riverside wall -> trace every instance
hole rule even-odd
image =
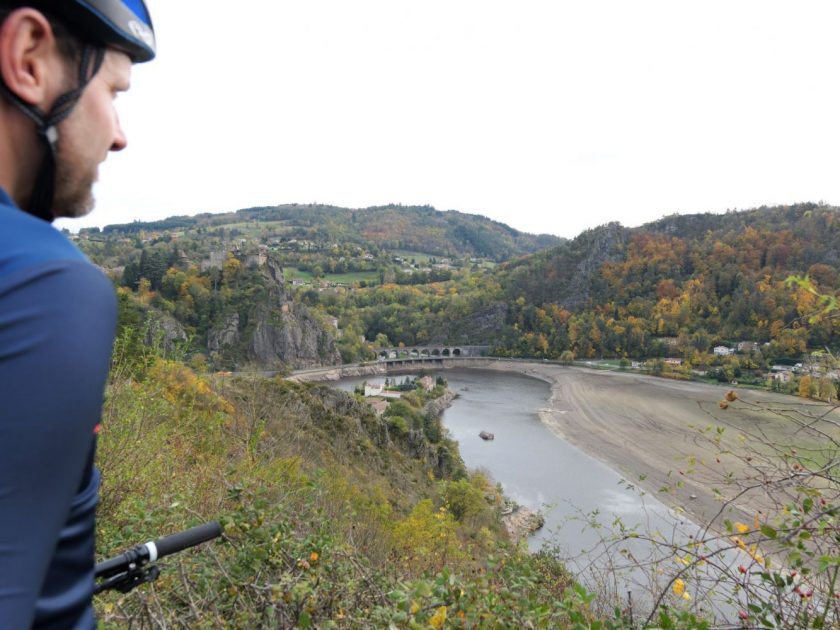
[[[388,361],[374,362],[317,368],[294,371],[288,378],[300,382],[310,382],[335,381],[344,378],[364,376],[372,376],[416,372],[422,370],[469,369],[489,369],[509,372],[524,373],[549,382],[550,380],[541,376],[537,373],[531,374],[524,364],[535,364],[533,360],[524,361],[512,359],[501,359],[485,357],[463,357],[434,360],[422,360]]]

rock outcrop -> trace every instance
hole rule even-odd
[[[207,346],[210,351],[219,352],[226,348],[233,347],[239,344],[240,340],[239,326],[240,320],[238,312],[233,312],[225,318],[219,326],[211,328],[208,334]]]
[[[544,517],[538,513],[524,507],[520,506],[510,513],[502,516],[502,522],[507,532],[511,539],[515,543],[541,529],[545,522]]]
[[[451,390],[447,389],[443,395],[426,403],[422,410],[423,414],[430,417],[435,417],[439,416],[451,405],[452,401],[456,398],[457,394]]]
[[[150,346],[159,344],[164,350],[168,352],[172,350],[176,342],[187,341],[187,334],[183,326],[172,316],[156,309],[151,309],[147,312],[146,319],[146,328],[145,343]]]
[[[334,337],[328,328],[302,305],[294,304],[286,313],[262,307],[256,310],[251,337],[245,340],[247,357],[261,366],[270,369],[289,367],[296,369],[338,364],[342,361]]]
[[[508,312],[508,305],[504,302],[496,302],[484,308],[467,314],[463,317],[449,323],[447,327],[442,328],[440,336],[432,341],[435,343],[464,343],[476,345],[492,344],[497,340],[500,333],[503,329]]]

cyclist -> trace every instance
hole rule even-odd
[[[151,21],[143,0],[0,0],[0,628],[93,628],[94,517],[100,478],[92,463],[115,325],[115,298],[109,281],[50,223],[54,218],[82,216],[93,207],[91,187],[107,154],[127,146],[112,102],[117,93],[128,89],[132,62],[150,61],[156,53]]]

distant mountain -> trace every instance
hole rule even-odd
[[[563,240],[555,236],[527,234],[485,217],[453,211],[438,211],[430,206],[407,206],[393,205],[360,209],[350,209],[331,206],[290,204],[271,207],[248,208],[233,213],[170,217],[164,220],[107,226],[101,231],[106,235],[185,230],[190,231],[251,223],[262,227],[263,235],[325,243],[351,244],[388,250],[403,250],[446,257],[476,256],[499,262],[556,245]]]
[[[840,348],[840,317],[810,321],[818,298],[785,282],[790,275],[809,276],[819,292],[835,295],[840,287],[840,209],[816,203],[721,214],[673,215],[634,229],[611,223],[585,232],[571,240],[524,234],[487,218],[423,207],[393,206],[352,210],[322,206],[284,206],[247,209],[225,215],[201,215],[82,231],[78,240],[87,253],[141,303],[173,317],[196,352],[206,353],[214,365],[303,365],[368,359],[388,344],[471,343],[492,345],[498,354],[554,359],[569,351],[578,357],[684,357],[686,364],[707,365],[714,346],[749,342],[765,356],[750,361],[762,366],[765,358],[798,358],[809,348]]]
[[[832,319],[799,327],[816,307],[814,296],[785,285],[787,276],[808,274],[821,292],[832,293],[838,289],[838,266],[840,262],[840,209],[811,203],[722,214],[673,215],[632,230],[615,223],[584,232],[572,241],[499,267],[498,274],[509,308],[506,348],[527,354],[540,346],[553,355],[570,348],[579,356],[642,356],[664,352],[658,340],[681,337],[680,346],[707,352],[713,343],[745,340],[776,343],[768,351],[775,355],[797,356],[807,347],[840,346],[840,331]]]
[[[563,241],[554,236],[525,234],[488,218],[451,211],[439,212],[430,207],[391,206],[356,210],[316,205],[291,205],[266,208],[252,208],[226,214],[207,214],[81,230],[77,240],[86,253],[121,286],[121,319],[130,329],[145,330],[144,343],[160,342],[166,349],[177,345],[208,357],[214,367],[229,368],[250,364],[270,369],[339,363],[342,357],[364,357],[374,354],[362,342],[362,334],[342,334],[337,318],[325,316],[316,299],[323,293],[362,292],[369,286],[398,285],[421,286],[444,282]],[[299,292],[309,291],[313,308],[299,302]]]

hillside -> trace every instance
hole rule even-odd
[[[795,290],[784,283],[790,275],[810,276],[817,292],[836,292],[840,226],[837,208],[804,204],[723,214],[676,215],[633,229],[614,223],[584,232],[575,239],[500,263],[470,254],[480,249],[460,242],[459,258],[437,258],[429,252],[379,249],[383,246],[420,247],[438,234],[438,244],[455,247],[451,237],[462,220],[482,228],[473,230],[472,243],[483,242],[478,233],[513,239],[515,231],[481,218],[423,208],[377,208],[357,211],[320,207],[286,206],[107,228],[103,233],[84,232],[78,240],[85,250],[124,287],[124,304],[154,317],[134,316],[157,330],[164,328],[164,345],[175,339],[190,340],[186,352],[203,354],[211,367],[228,370],[247,363],[270,368],[310,366],[373,358],[376,348],[399,344],[470,343],[492,345],[500,355],[558,359],[566,352],[580,358],[651,358],[677,355],[693,365],[720,365],[711,353],[714,346],[754,342],[762,353],[746,362],[759,372],[773,359],[798,360],[807,350],[840,346],[835,321],[827,318],[802,328],[803,318],[815,308],[816,297],[804,289]],[[543,238],[518,234],[521,241],[533,245]],[[378,233],[370,225],[387,226]]]
[[[107,557],[136,544],[211,519],[224,524],[225,540],[167,559],[160,580],[126,595],[113,592],[95,598],[102,627],[360,628],[387,627],[442,627],[447,616],[460,627],[472,627],[490,618],[508,627],[559,627],[567,623],[574,604],[586,610],[575,594],[563,595],[571,580],[557,561],[544,554],[531,557],[510,545],[500,523],[503,499],[493,483],[480,473],[467,474],[454,443],[446,437],[432,405],[448,394],[442,381],[429,392],[419,385],[379,416],[361,398],[328,387],[260,377],[204,377],[177,361],[161,359],[148,346],[133,344],[128,331],[117,342],[97,458],[104,477],[97,523],[98,557]]]
[[[443,257],[482,257],[498,262],[555,245],[563,240],[550,235],[533,235],[520,232],[504,224],[481,216],[452,211],[440,212],[429,206],[388,206],[353,209],[313,204],[305,205],[291,205],[243,209],[233,213],[174,217],[159,221],[106,226],[102,231],[103,236],[175,231],[196,234],[221,234],[224,230],[235,231],[231,236],[256,236],[260,241],[279,244],[293,240],[305,241],[318,248],[340,244],[378,250],[416,252]]]
[[[335,364],[342,360],[374,356],[358,334],[338,329],[338,322],[316,305],[311,309],[298,298],[298,288],[316,296],[325,291],[351,291],[392,283],[409,286],[445,282],[475,270],[492,268],[497,262],[561,242],[557,237],[528,235],[483,217],[425,207],[393,206],[355,210],[323,206],[286,206],[254,208],[227,214],[174,217],[160,221],[84,230],[76,238],[81,248],[121,286],[122,323],[147,330],[146,341],[170,349],[177,346],[190,355],[202,355],[205,364],[215,369],[238,369],[249,364],[265,369],[299,368]]]
[[[645,360],[670,357],[680,361],[686,376],[694,367],[728,381],[744,376],[762,383],[773,362],[801,362],[808,351],[840,347],[836,317],[811,319],[821,293],[832,295],[838,290],[838,259],[840,248],[840,211],[834,207],[804,204],[715,215],[671,216],[631,230],[614,222],[589,231],[557,246],[489,268],[471,269],[444,282],[406,287],[393,283],[345,293],[300,293],[305,303],[338,318],[340,327],[360,331],[367,340],[388,344],[461,343],[490,344],[498,355],[552,359],[604,358]],[[791,275],[810,277],[813,291],[786,283]],[[740,357],[713,354],[714,347],[723,346],[721,353],[733,353],[740,344]],[[360,349],[343,348],[343,357],[361,357]]]
[[[662,353],[661,340],[673,338],[683,351],[709,352],[714,344],[747,341],[774,344],[767,351],[773,356],[799,356],[808,348],[836,347],[840,339],[831,320],[816,322],[807,330],[793,325],[816,308],[814,296],[784,285],[789,275],[810,275],[818,291],[833,292],[838,288],[837,266],[840,255],[840,212],[837,208],[805,204],[797,206],[760,209],[716,215],[671,216],[633,230],[613,224],[586,232],[569,243],[504,266],[497,275],[510,305],[509,321],[521,331],[518,342],[529,333],[546,339],[549,348],[573,350],[577,356],[648,356]]]

